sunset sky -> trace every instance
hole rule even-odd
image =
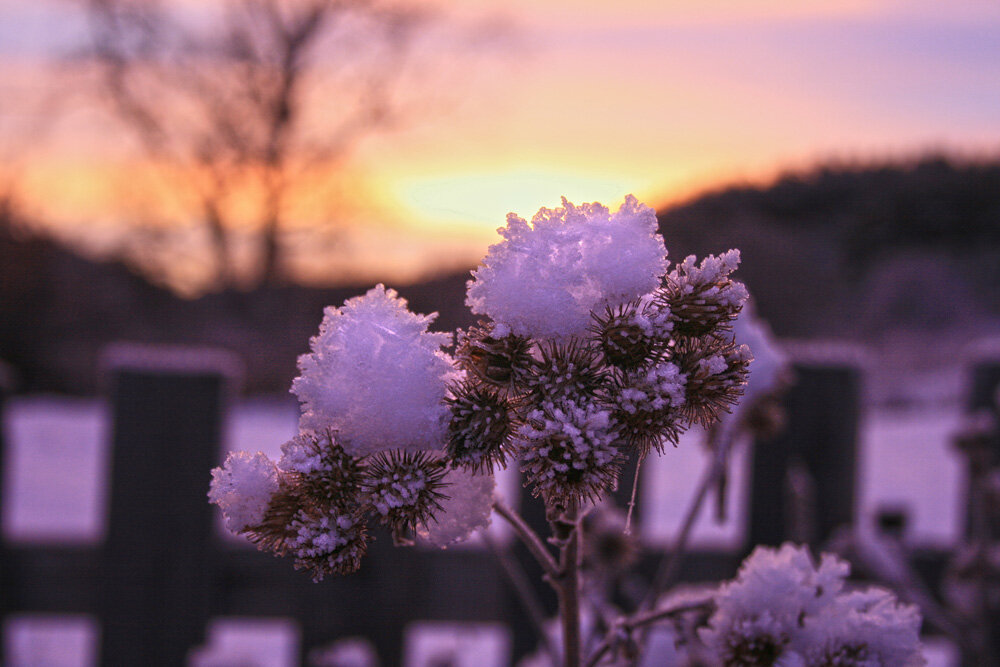
[[[370,223],[351,240],[358,257],[354,270],[386,280],[409,278],[424,269],[472,263],[482,254],[509,210],[529,217],[540,205],[556,206],[562,194],[577,202],[598,200],[616,206],[629,192],[658,207],[731,180],[765,181],[782,169],[804,167],[821,159],[882,159],[944,148],[968,156],[996,155],[1000,146],[1000,3],[995,0],[704,0],[684,2],[674,0],[459,0],[439,3],[458,33],[489,44],[466,58],[452,58],[430,110],[392,132],[368,139],[355,152],[351,171],[370,206],[362,207]],[[106,203],[116,197],[103,134],[81,128],[102,126],[95,113],[62,122],[35,153],[10,162],[17,141],[3,136],[2,157],[23,172],[27,197],[52,224],[85,236],[116,225]],[[68,50],[81,33],[82,20],[65,0],[0,0],[0,131],[17,137],[33,118],[10,101],[44,93],[45,81],[36,74],[38,63]],[[86,234],[79,218],[90,218]]]

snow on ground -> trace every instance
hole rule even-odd
[[[104,401],[45,396],[21,398],[9,401],[3,420],[5,452],[2,508],[3,537],[17,541],[95,543],[102,538],[105,528],[105,513],[108,470],[107,442],[110,437],[109,411]]]
[[[880,510],[900,508],[906,511],[908,521],[906,539],[912,545],[943,547],[953,543],[962,533],[964,471],[962,463],[952,450],[951,438],[958,431],[961,415],[957,409],[912,409],[873,412],[866,418],[862,427],[858,485],[859,520],[871,522]]]
[[[3,664],[13,667],[90,667],[97,664],[99,630],[95,619],[84,615],[19,614],[7,617],[3,629]]]
[[[457,622],[428,621],[409,624],[405,632],[404,643],[405,667],[430,667],[436,665],[450,665],[454,667],[504,667],[510,663],[511,636],[507,627],[497,623]]]
[[[673,543],[711,458],[708,450],[704,445],[704,433],[699,429],[693,429],[682,436],[676,448],[668,448],[663,455],[650,455],[644,464],[640,482],[638,506],[642,515],[640,528],[642,537],[650,543],[666,548]],[[717,497],[713,492],[702,507],[690,537],[690,545],[695,548],[719,550],[737,549],[743,544],[746,533],[748,486],[748,445],[744,442],[735,448],[727,484],[725,522],[716,522]]]
[[[189,667],[292,667],[298,663],[299,632],[296,623],[288,619],[271,618],[224,617],[211,620],[206,629],[206,643],[192,651],[189,657]]]

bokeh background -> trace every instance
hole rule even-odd
[[[242,368],[229,446],[273,451],[294,427],[295,410],[285,393],[325,307],[381,282],[399,289],[417,312],[439,311],[438,329],[472,324],[463,303],[465,281],[511,210],[528,218],[540,207],[597,200],[615,208],[631,192],[656,209],[671,258],[742,248],[742,278],[779,339],[849,345],[862,350],[865,413],[859,513],[887,504],[909,507],[918,538],[945,545],[959,533],[961,474],[946,445],[968,395],[968,361],[1000,333],[1000,5],[993,0],[662,0],[350,1],[288,0],[0,0],[0,360],[6,363],[4,534],[10,542],[100,543],[105,528],[108,440],[106,349],[111,342],[211,347],[231,351]],[[82,663],[97,640],[81,630]],[[31,632],[7,632],[8,661],[15,644]],[[899,451],[908,463],[891,475]],[[664,507],[677,498],[662,490]]]

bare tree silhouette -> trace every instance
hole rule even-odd
[[[406,65],[418,36],[432,14],[418,4],[390,4],[376,0],[234,0],[205,4],[166,4],[152,0],[86,0],[93,41],[91,55],[100,69],[100,92],[126,127],[134,133],[150,161],[163,168],[173,193],[187,205],[186,213],[208,236],[214,268],[210,288],[281,282],[289,277],[284,234],[311,181],[332,175],[362,137],[395,124],[407,110],[398,93],[406,83]],[[234,255],[237,237],[250,237],[255,258],[253,270],[240,269]],[[161,228],[140,237],[159,244],[168,243]]]

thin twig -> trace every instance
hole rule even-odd
[[[645,458],[645,454],[639,458],[636,465],[631,494],[626,517],[625,532],[626,535],[631,534],[631,524],[636,504],[637,490],[641,468]]]
[[[545,614],[541,603],[523,568],[506,547],[499,544],[484,530],[482,537],[493,553],[510,582],[519,600],[527,613],[532,624],[553,665],[558,664],[561,658],[561,652],[545,628]]]
[[[628,617],[624,617],[609,630],[601,644],[597,646],[586,663],[586,667],[595,667],[606,654],[613,649],[622,638],[637,629],[652,625],[662,620],[694,611],[709,611],[715,603],[712,595],[704,598],[686,602],[675,605],[638,613]]]
[[[549,579],[553,581],[560,576],[560,568],[555,559],[541,539],[524,520],[521,516],[504,503],[502,499],[496,498],[493,506],[495,511],[509,523],[515,532],[541,566]]]
[[[725,471],[729,450],[733,440],[733,433],[728,432],[719,434],[712,449],[713,454],[689,507],[669,555],[662,559],[652,586],[640,606],[639,611],[653,607],[657,598],[672,582],[682,563],[692,531],[708,493],[718,482]]]

